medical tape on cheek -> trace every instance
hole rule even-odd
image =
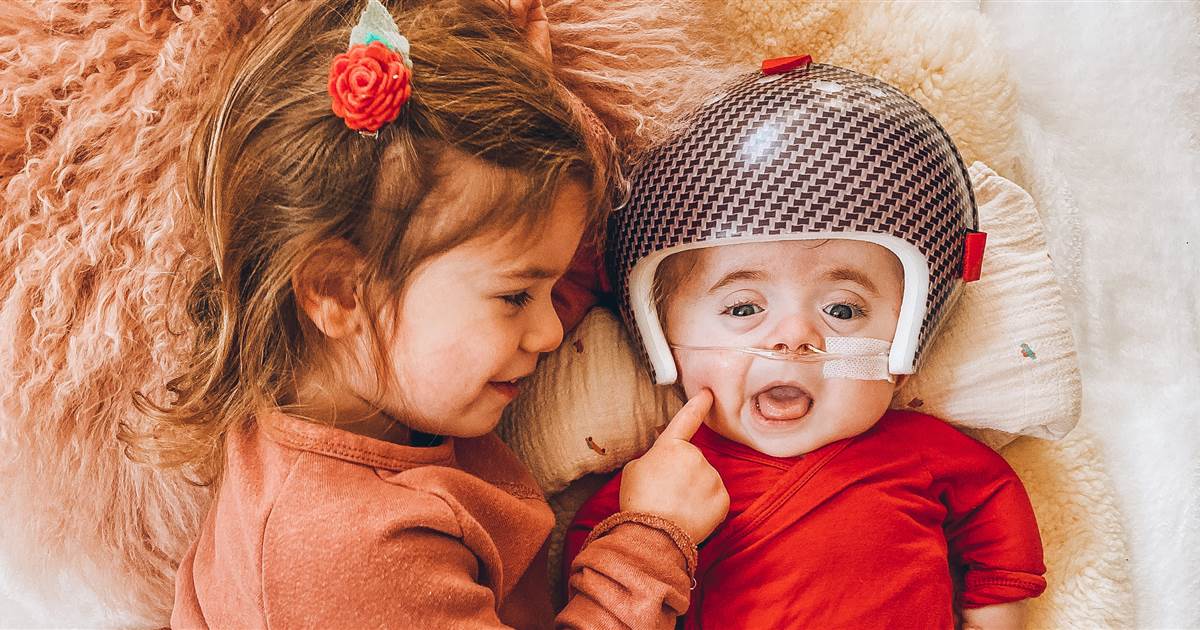
[[[821,371],[824,378],[838,378],[860,380],[892,380],[888,367],[888,354],[892,345],[888,341],[870,338],[848,337],[825,337],[825,353],[838,356],[826,360]]]

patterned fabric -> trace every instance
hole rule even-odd
[[[814,64],[782,74],[751,73],[732,82],[692,114],[676,137],[649,153],[633,174],[630,202],[615,215],[610,234],[612,272],[626,323],[646,346],[649,331],[636,323],[630,304],[649,299],[654,270],[640,276],[639,286],[631,286],[630,274],[650,254],[698,243],[713,245],[732,240],[790,238],[819,232],[894,236],[915,246],[929,265],[929,285],[921,317],[909,370],[916,367],[921,351],[941,323],[960,290],[963,234],[977,228],[977,212],[966,168],[949,135],[935,119],[913,99],[877,79],[835,66]],[[906,267],[906,283],[914,281]],[[648,263],[656,267],[660,256]]]

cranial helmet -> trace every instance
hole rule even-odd
[[[656,271],[666,256],[689,249],[747,242],[843,238],[867,241],[886,247],[901,261],[905,287],[896,330],[886,362],[890,374],[914,373],[923,350],[957,298],[964,281],[977,279],[985,235],[977,231],[977,211],[966,168],[955,146],[942,126],[916,101],[882,81],[839,67],[812,63],[807,56],[764,61],[763,70],[737,78],[693,113],[679,133],[647,154],[631,176],[631,197],[612,219],[610,267],[626,324],[640,339],[657,384],[675,383],[677,370],[651,296]]]

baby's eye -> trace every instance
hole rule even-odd
[[[825,306],[822,310],[827,314],[835,318],[845,320],[861,317],[865,315],[865,310],[861,307],[857,305],[849,303],[835,303]]]
[[[532,301],[532,297],[526,290],[515,294],[500,296],[505,302],[518,308],[519,309],[524,307]]]
[[[722,314],[726,314],[741,318],[751,316],[762,312],[766,309],[752,302],[746,302],[733,305],[725,309]]]

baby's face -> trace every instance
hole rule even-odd
[[[902,300],[903,274],[899,260],[884,247],[863,241],[831,240],[827,241],[790,241],[719,246],[693,252],[694,265],[678,281],[665,305],[666,335],[671,344],[706,346],[796,347],[806,343],[825,349],[825,337],[865,337],[892,341]],[[880,418],[891,400],[895,385],[887,382],[821,377],[821,365],[766,359],[735,352],[674,350],[682,385],[690,398],[703,388],[710,388],[716,398],[707,424],[721,435],[772,456],[787,457],[806,453],[832,442],[864,432]]]

